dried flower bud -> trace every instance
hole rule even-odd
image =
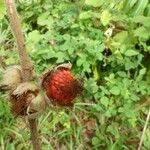
[[[65,66],[61,65],[57,67],[51,71],[45,73],[42,81],[42,85],[46,92],[47,97],[54,103],[55,103],[62,106],[70,106],[73,104],[73,100],[82,92],[83,88],[80,82],[76,79],[75,78],[69,69],[71,69],[66,67],[66,63]]]
[[[41,114],[45,108],[45,101],[43,96],[40,92],[38,87],[34,84],[29,82],[27,82],[19,84],[17,88],[12,92],[10,96],[11,108],[12,113],[17,117],[18,116],[27,116],[29,118],[33,118],[37,117],[37,115]]]
[[[4,72],[2,83],[0,86],[0,90],[11,90],[16,87],[20,82],[21,84],[22,79],[21,74],[21,67],[17,65],[13,66],[12,66],[6,69]]]

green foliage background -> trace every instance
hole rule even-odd
[[[140,107],[146,100],[150,93],[150,67],[149,63],[150,55],[150,0],[82,0],[26,0],[17,0],[16,3],[22,25],[22,30],[25,36],[27,48],[30,55],[35,66],[36,72],[40,75],[44,70],[57,64],[70,61],[73,65],[73,73],[84,80],[85,91],[82,97],[77,99],[72,113],[66,109],[48,110],[39,118],[39,123],[42,145],[42,150],[65,149],[73,150],[77,149],[110,150],[134,150],[137,148],[148,109],[147,107]],[[5,94],[0,94],[0,149],[13,150],[30,149],[30,139],[26,124],[20,119],[14,120],[9,110],[9,105]],[[12,36],[3,0],[0,0],[0,58],[8,65],[18,64],[18,56],[16,52],[15,42]],[[143,150],[150,150],[150,128],[148,127],[145,136]],[[116,26],[111,37],[104,36],[104,32],[112,25]],[[0,71],[3,71],[1,67]]]

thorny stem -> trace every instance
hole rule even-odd
[[[146,130],[150,117],[150,108],[149,106],[149,111],[147,116],[145,124],[143,129],[141,138],[139,143],[138,150],[141,150],[144,138]]]
[[[7,9],[7,11],[9,18],[12,31],[15,38],[18,51],[19,55],[20,63],[22,70],[22,74],[23,82],[29,81],[32,78],[33,74],[32,75],[33,66],[30,60],[26,50],[24,37],[21,31],[21,27],[18,16],[14,0],[5,0],[6,5]],[[37,130],[37,126],[36,119],[29,119],[29,124],[31,135],[32,142],[33,146],[33,150],[41,150],[41,148],[40,144]]]

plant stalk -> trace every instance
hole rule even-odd
[[[5,0],[6,5],[7,9],[7,13],[9,17],[10,24],[12,31],[13,34],[16,41],[16,43],[18,51],[20,63],[22,70],[22,74],[23,82],[25,82],[31,80],[33,75],[33,66],[31,62],[26,49],[25,42],[23,34],[21,30],[21,25],[19,20],[18,15],[16,8],[16,6],[14,0]],[[30,129],[32,142],[33,146],[33,150],[41,150],[37,128],[37,124],[36,119],[30,119],[28,120]]]
[[[141,150],[142,149],[142,145],[144,140],[145,133],[147,128],[148,123],[150,119],[150,108],[149,106],[149,110],[146,120],[142,133],[141,138],[139,143],[138,150]]]

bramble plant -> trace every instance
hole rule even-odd
[[[138,147],[144,125],[150,104],[148,99],[150,94],[150,67],[149,63],[150,53],[150,2],[147,0],[124,0],[120,2],[119,0],[83,0],[79,1],[69,0],[38,0],[28,1],[18,0],[16,3],[21,23],[22,30],[25,36],[27,49],[35,67],[36,73],[40,76],[45,69],[52,68],[55,64],[59,64],[70,61],[72,65],[72,70],[76,77],[83,78],[84,82],[84,94],[76,101],[72,111],[62,108],[55,111],[47,109],[39,119],[38,123],[40,131],[40,138],[42,149],[115,149],[120,149],[134,150]],[[26,124],[18,119],[14,120],[7,102],[5,101],[6,95],[1,93],[0,96],[0,149],[30,149],[29,136],[26,128]],[[0,65],[4,68],[10,65],[19,64],[18,56],[10,28],[5,6],[2,0],[0,0]],[[150,149],[150,129],[148,125],[145,134],[142,149]],[[4,69],[0,68],[1,76]]]

